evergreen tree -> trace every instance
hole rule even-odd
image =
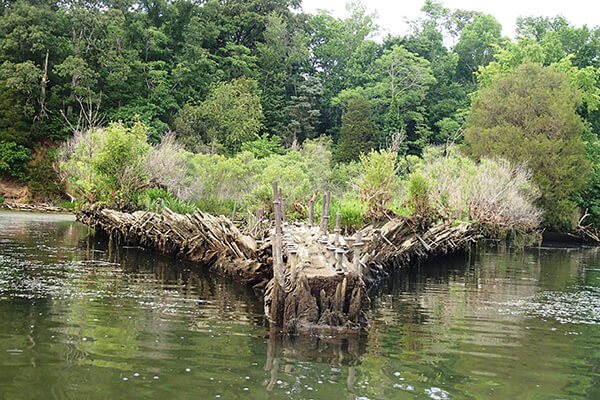
[[[371,118],[370,104],[366,99],[358,98],[350,101],[346,112],[343,116],[340,137],[334,159],[339,162],[348,162],[358,160],[361,153],[365,153],[372,149],[377,138],[377,133],[375,125]]]
[[[539,204],[545,211],[545,220],[548,226],[561,229],[570,227],[575,205],[570,198],[584,186],[589,164],[586,159],[582,139],[583,124],[575,109],[579,103],[579,93],[569,85],[567,75],[552,68],[534,64],[523,64],[513,72],[501,76],[489,87],[481,89],[472,107],[471,116],[465,135],[465,141],[467,152],[478,159],[484,157],[501,157],[513,162],[527,164],[532,171],[534,180],[541,192]]]

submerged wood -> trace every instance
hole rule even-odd
[[[464,249],[478,237],[468,224],[437,223],[424,231],[408,219],[394,219],[382,225],[369,225],[352,237],[345,237],[338,231],[330,235],[322,226],[312,226],[304,223],[282,224],[278,233],[274,226],[268,234],[260,232],[261,241],[243,233],[225,216],[215,216],[198,211],[181,216],[165,207],[161,213],[146,211],[125,213],[92,205],[83,208],[77,216],[80,221],[96,229],[106,232],[117,242],[139,245],[182,258],[252,286],[263,293],[265,314],[271,324],[287,333],[364,332],[368,327],[367,313],[371,302],[367,293],[368,286],[384,278],[392,271],[430,258]],[[278,272],[274,278],[273,265],[277,264]]]

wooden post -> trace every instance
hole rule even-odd
[[[330,205],[331,193],[332,192],[328,191],[326,197],[326,204],[324,220],[324,234],[327,234],[328,232],[328,222],[330,217],[329,215],[330,209]]]
[[[309,201],[309,227],[312,228],[314,224],[314,201],[315,200],[311,199]]]
[[[330,243],[325,246],[325,247],[331,254],[332,257],[334,261],[333,264],[333,268],[335,272],[336,270],[337,259],[336,256],[336,250],[337,250],[336,246],[335,246]],[[328,260],[327,260],[328,262],[330,261]]]
[[[360,261],[361,251],[360,251],[364,244],[362,241],[362,233],[363,232],[359,231],[356,234],[356,239],[353,245],[353,270],[352,272],[358,276],[361,276]]]
[[[334,231],[335,233],[335,242],[336,246],[339,245],[340,240],[341,226],[341,213],[338,212],[336,215],[336,223]]]
[[[282,247],[281,232],[282,234],[281,225],[281,205],[278,194],[277,187],[277,182],[273,182],[274,196],[274,204],[275,226],[275,237],[273,241],[273,268],[274,276],[279,287],[284,288],[284,275],[283,268]]]
[[[336,269],[338,273],[344,273],[345,271],[343,267],[343,257],[346,252],[342,249],[338,248],[337,250],[336,248]]]
[[[326,197],[327,196],[323,195],[322,202],[322,208],[320,224],[320,228],[324,236],[327,232],[327,228],[325,224],[324,223],[325,219],[326,207]]]
[[[274,216],[275,220],[276,234],[280,235],[281,233],[280,217],[277,212],[280,212],[280,208],[279,211],[277,205],[280,204],[278,190],[277,182],[273,182],[274,198]]]
[[[288,249],[290,268],[290,284],[288,288],[288,292],[292,290],[295,286],[297,275],[297,257],[298,251],[295,247]]]
[[[286,199],[285,197],[281,199],[282,215],[282,219],[283,223],[287,223],[286,210]]]
[[[159,197],[156,201],[156,213],[159,213],[160,212],[160,208],[162,201],[161,197],[160,199]]]
[[[237,204],[237,200],[235,200],[233,210],[231,219],[233,223],[234,219],[235,220]]]

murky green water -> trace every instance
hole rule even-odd
[[[262,302],[246,287],[200,272],[190,272],[189,265],[162,258],[138,248],[111,249],[102,238],[89,238],[87,228],[64,216],[0,212],[0,399],[264,399],[269,398],[364,399],[428,398],[437,399],[488,398],[511,399],[600,399],[600,260],[597,249],[571,249],[547,248],[519,253],[484,249],[471,255],[424,266],[396,278],[380,290],[370,317],[373,327],[367,338],[305,338],[294,340],[269,337],[262,315]]]

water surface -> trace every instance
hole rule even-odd
[[[374,292],[374,306],[370,313],[372,328],[366,338],[280,338],[270,334],[262,315],[262,302],[251,289],[139,248],[118,248],[68,216],[0,212],[0,399],[263,399],[267,398],[298,399],[383,399],[394,398],[475,399],[481,398],[600,399],[600,259],[596,249],[568,248],[546,248],[517,252],[504,249],[477,249],[470,254],[425,265],[394,277]]]

